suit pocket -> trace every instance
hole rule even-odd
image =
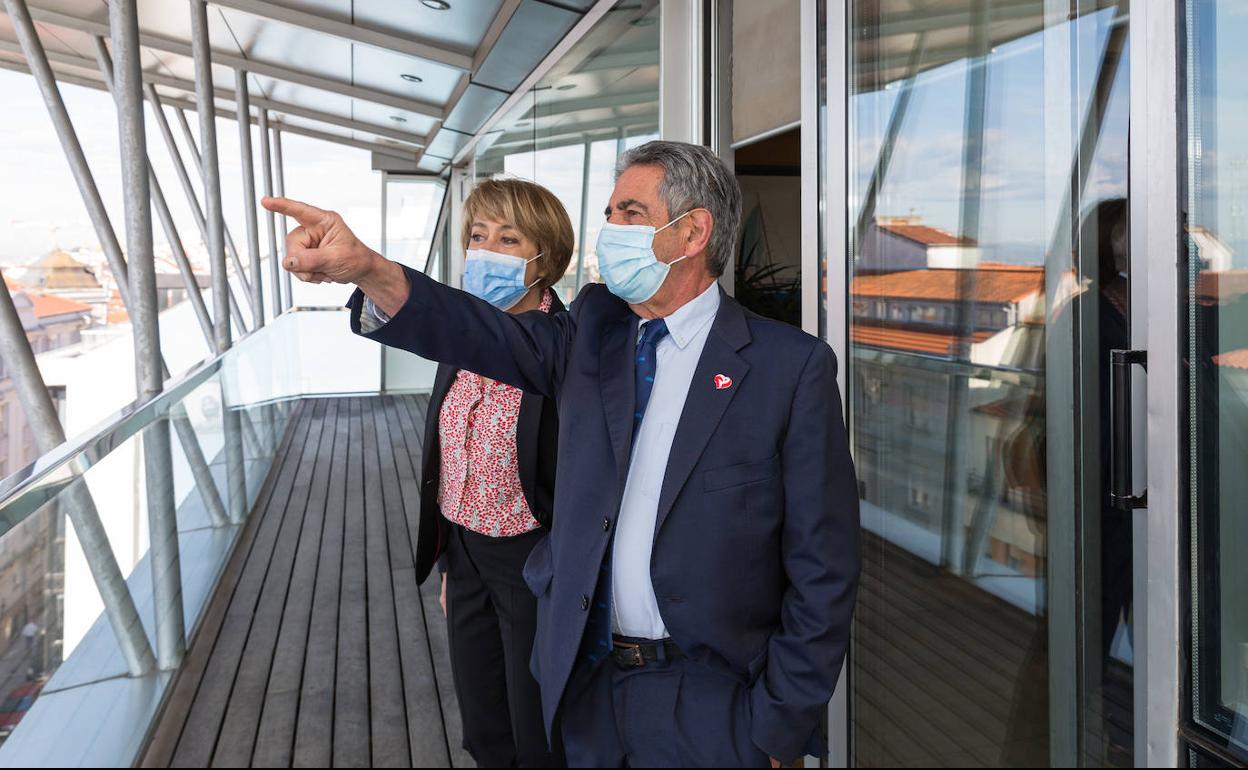
[[[705,471],[703,475],[704,479],[704,491],[711,492],[771,480],[777,477],[780,472],[780,458],[778,454],[765,460],[734,465]]]

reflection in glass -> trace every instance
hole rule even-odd
[[[615,158],[628,149],[658,136],[659,58],[659,13],[657,0],[627,0],[614,6],[476,147],[476,176],[482,179],[502,174],[532,180],[549,188],[564,203],[577,235],[571,267],[556,287],[565,301],[570,301],[582,284],[600,281],[594,247],[613,185]]]
[[[1189,0],[1186,4],[1187,40],[1188,266],[1189,292],[1185,293],[1187,332],[1184,341],[1190,399],[1187,432],[1190,488],[1191,578],[1190,718],[1208,739],[1248,762],[1248,601],[1248,568],[1242,555],[1248,550],[1248,525],[1243,502],[1248,495],[1248,475],[1243,472],[1248,448],[1248,261],[1248,147],[1242,139],[1248,134],[1248,79],[1243,78],[1248,59],[1241,41],[1248,32],[1248,11],[1235,0]]]
[[[853,448],[859,477],[865,542],[863,580],[854,634],[851,715],[855,764],[957,766],[1132,765],[1131,519],[1108,506],[1108,349],[1128,346],[1126,3],[1080,3],[1078,15],[1046,15],[1044,3],[1016,5],[1007,14],[988,1],[942,4],[939,10],[916,12],[911,3],[850,4],[849,215],[852,260],[849,389]]]

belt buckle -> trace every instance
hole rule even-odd
[[[646,666],[646,662],[640,646],[635,644],[624,644],[616,647],[616,654],[617,664],[627,668],[638,668]]]

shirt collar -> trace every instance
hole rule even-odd
[[[718,281],[711,284],[704,292],[675,311],[664,319],[672,339],[679,348],[683,349],[707,326],[715,319],[720,303],[720,294]]]

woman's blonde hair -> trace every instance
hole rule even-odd
[[[543,289],[554,285],[565,273],[570,263],[574,242],[574,235],[570,219],[563,205],[552,192],[538,184],[520,179],[491,179],[479,183],[472,191],[464,204],[462,240],[465,249],[469,248],[473,223],[483,220],[504,222],[513,226],[527,238],[535,242],[542,256],[538,260],[539,284]]]

